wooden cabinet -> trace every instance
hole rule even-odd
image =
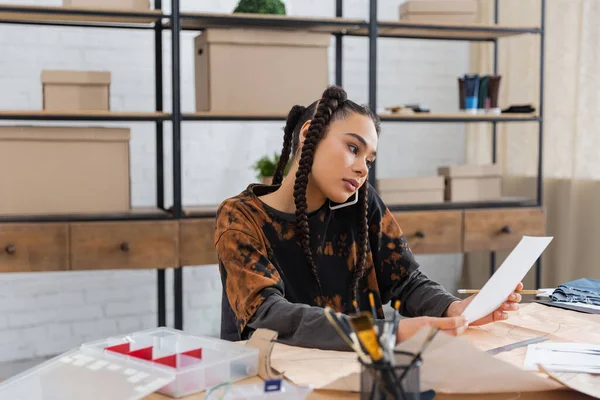
[[[179,266],[179,248],[178,243],[179,233],[177,221],[145,221],[133,222],[71,223],[71,269],[76,270],[169,268]]]
[[[515,208],[513,209],[496,209],[468,210],[464,212],[464,243],[463,252],[488,251],[512,250],[524,235],[546,235],[545,216],[542,208]]]
[[[155,221],[86,222],[56,223],[0,223],[0,272],[25,272],[67,270],[140,269],[160,269],[177,267],[214,264],[218,262],[214,241],[215,217],[201,217],[177,220]],[[542,208],[525,208],[398,212],[393,213],[414,254],[433,254],[512,250],[523,235],[546,235],[545,215]]]
[[[215,218],[199,218],[197,219],[188,219],[180,221],[180,261],[181,265],[205,265],[214,264],[218,263],[216,250],[214,244]]]
[[[428,211],[422,212],[397,212],[393,214],[405,236],[413,253],[418,254],[453,253],[457,253],[461,251],[462,243],[462,211]]]
[[[69,270],[68,257],[68,225],[59,223],[23,223],[21,224],[0,224],[0,272],[24,272]]]

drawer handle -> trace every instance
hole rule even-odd
[[[424,232],[420,230],[415,232],[415,236],[418,238],[425,238],[425,232]]]
[[[16,253],[16,246],[15,246],[12,244],[8,244],[5,249],[6,253],[10,255],[12,255]]]
[[[510,234],[512,231],[511,227],[509,225],[505,225],[501,230],[501,232],[506,234]]]
[[[121,242],[120,249],[124,252],[126,252],[130,250],[130,246],[128,242],[123,242],[122,244]]]

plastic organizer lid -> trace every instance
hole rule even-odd
[[[171,382],[175,379],[175,372],[142,364],[133,360],[110,358],[98,358],[78,349],[74,349],[51,359],[0,383],[0,399],[23,400],[95,400],[118,399],[137,400],[145,397]]]

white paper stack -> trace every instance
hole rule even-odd
[[[596,345],[580,343],[551,343],[546,342],[528,346],[524,366],[528,370],[538,370],[538,364],[549,371],[587,373],[600,374],[600,345]]]

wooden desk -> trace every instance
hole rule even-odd
[[[524,330],[535,329],[541,334],[548,337],[550,341],[580,341],[600,344],[600,315],[591,315],[545,306],[535,303],[521,305],[521,310],[514,314],[515,318],[508,320]],[[552,400],[564,399],[575,400],[588,400],[594,398],[571,390],[555,390],[555,391],[488,394],[467,395],[463,394],[454,395],[444,394],[437,394],[435,400],[510,400],[514,399],[525,400],[543,399]],[[481,328],[471,328],[463,336],[481,351],[518,341],[511,337],[490,340],[489,338],[494,336],[487,334],[483,335]],[[317,390],[312,392],[308,398],[312,400],[325,400],[360,399],[359,393],[352,392]],[[526,346],[496,356],[508,362],[518,365],[522,365],[526,352]],[[484,326],[487,332],[499,333],[507,329],[505,321]],[[170,400],[170,397],[155,393],[145,398],[147,400]],[[184,400],[200,400],[205,398],[205,392],[185,397]],[[236,383],[243,384],[262,382],[260,378],[254,377]],[[598,328],[589,329],[590,323]],[[548,321],[541,326],[540,321]]]

